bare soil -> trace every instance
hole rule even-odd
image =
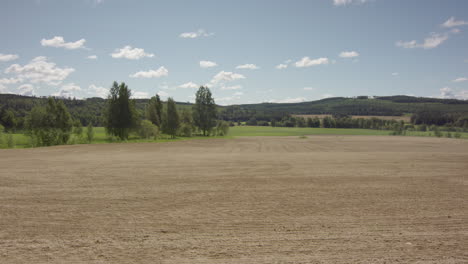
[[[66,146],[32,149],[0,150],[0,263],[468,263],[468,141],[456,139],[404,137],[332,136],[310,136],[305,139],[294,137],[262,137],[182,141],[167,143],[113,144]]]

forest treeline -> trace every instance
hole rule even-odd
[[[132,133],[143,139],[156,139],[162,134],[168,135],[173,138],[180,136],[190,137],[195,134],[206,136],[214,135],[223,136],[227,134],[230,125],[225,121],[217,119],[217,112],[216,105],[210,90],[206,87],[201,86],[195,94],[196,102],[189,107],[180,108],[171,97],[164,104],[157,94],[146,102],[143,108],[137,109],[136,100],[131,99],[132,93],[126,84],[114,82],[108,96],[103,105],[98,107],[100,120],[96,122],[103,125],[109,138],[119,140],[127,140]],[[16,98],[9,102],[9,106],[14,102],[21,102],[24,117],[15,115],[14,110],[8,109],[4,111],[5,118],[0,125],[0,134],[4,129],[10,137],[12,131],[21,128],[23,133],[31,138],[30,146],[47,146],[74,143],[75,142],[93,142],[95,119],[91,118],[83,122],[71,113],[66,103],[79,104],[84,102],[79,100],[66,100],[49,97],[39,100],[20,100]],[[87,126],[85,134],[83,125]],[[24,109],[31,108],[29,112]]]
[[[254,119],[258,122],[264,122],[290,125],[285,120],[290,119],[291,115],[304,114],[329,114],[337,116],[362,115],[385,116],[400,116],[406,114],[412,114],[411,122],[415,125],[429,125],[465,127],[468,122],[468,101],[464,100],[413,97],[409,96],[389,96],[377,97],[359,96],[355,98],[334,97],[311,102],[295,103],[269,103],[223,106],[215,106],[218,119],[230,122],[246,122]],[[48,97],[31,97],[9,94],[0,94],[0,124],[7,129],[21,130],[25,128],[25,119],[34,107],[47,105]],[[73,120],[77,120],[83,125],[104,126],[105,122],[104,114],[109,99],[91,98],[81,100],[69,98],[55,98],[66,106]],[[155,97],[150,99],[132,99],[136,116],[140,119],[147,119],[147,107],[154,104]],[[177,102],[177,109],[185,116],[184,110],[191,111],[194,104]],[[351,126],[347,120],[346,126],[358,127],[354,122]],[[166,108],[167,102],[160,102]],[[185,131],[189,130],[184,126]]]

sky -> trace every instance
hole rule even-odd
[[[349,97],[363,95],[375,96],[398,95],[468,99],[468,1],[460,0],[201,0],[142,1],[116,0],[4,0],[0,4],[0,92],[24,95],[74,97],[78,98],[101,97],[105,98],[113,82],[125,82],[132,91],[133,98],[148,98],[158,93],[163,99],[171,97],[180,102],[193,102],[195,92],[200,85],[208,85],[217,103],[224,105],[269,102],[302,102],[337,96]]]

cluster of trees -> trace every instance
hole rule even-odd
[[[468,128],[468,114],[458,113],[445,113],[441,111],[423,110],[424,111],[419,111],[415,113],[411,116],[411,123],[418,125],[422,124],[426,125],[449,126]]]
[[[144,111],[144,120],[140,119],[141,115],[139,115],[135,107],[135,100],[130,99],[131,95],[131,90],[123,83],[119,84],[114,82],[107,101],[107,105],[104,116],[105,120],[104,124],[106,129],[107,134],[114,136],[122,140],[128,139],[130,132],[134,131],[144,138],[157,138],[160,132],[167,134],[174,138],[178,135],[189,137],[198,131],[204,136],[208,136],[213,134],[220,135],[225,135],[229,126],[226,122],[216,120],[217,116],[217,112],[215,102],[209,89],[206,87],[201,86],[196,94],[196,100],[192,109],[184,108],[181,112],[172,98],[168,98],[165,108],[158,94],[150,99]]]
[[[306,118],[298,116],[291,116],[287,115],[277,122],[274,118],[270,122],[262,121],[257,121],[256,118],[252,118],[246,122],[246,125],[259,126],[289,127],[303,127],[320,128],[318,127],[327,128],[357,128],[368,129],[391,130],[393,129],[395,124],[405,124],[401,121],[373,118],[368,119],[362,118],[354,118],[344,115],[327,116],[322,119],[315,117],[308,117]]]
[[[97,120],[95,116],[89,120],[73,117],[65,103],[81,102],[78,100],[57,99],[52,97],[46,98],[40,98],[41,103],[28,104],[30,111],[23,116],[18,117],[12,109],[1,108],[0,114],[0,146],[6,145],[13,145],[11,133],[20,128],[30,137],[32,146],[46,146],[76,143],[92,142],[94,138],[94,131],[93,127],[96,123],[104,125],[107,134],[112,138],[116,138],[120,140],[127,140],[132,132],[142,138],[157,138],[162,133],[169,135],[173,138],[179,135],[189,137],[198,132],[204,136],[217,135],[226,135],[230,126],[224,121],[217,121],[217,109],[210,90],[206,87],[200,87],[196,94],[196,102],[191,109],[187,107],[180,109],[172,98],[168,98],[166,103],[162,102],[158,95],[149,99],[144,107],[138,107],[135,100],[131,98],[132,92],[125,83],[114,82],[111,88],[104,107],[97,107],[103,111],[97,116],[102,120]],[[83,127],[82,123],[86,123],[86,131]],[[13,97],[14,102],[17,97]]]

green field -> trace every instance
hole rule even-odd
[[[377,136],[390,135],[391,131],[383,130],[359,129],[322,128],[296,128],[279,127],[245,126],[236,126],[230,128],[228,135],[223,137],[204,137],[200,136],[190,137],[177,137],[176,139],[172,139],[167,135],[162,135],[157,140],[151,139],[143,139],[139,138],[135,135],[131,135],[128,141],[124,141],[129,143],[148,142],[165,142],[196,139],[223,138],[230,138],[246,136],[295,136],[318,135],[373,135]],[[92,144],[100,144],[118,142],[122,141],[112,140],[105,134],[105,129],[102,127],[95,127],[94,129],[95,135]],[[26,148],[31,146],[30,139],[29,137],[23,134],[13,134],[14,144],[15,148]],[[425,137],[430,136],[434,136],[434,133],[429,131],[424,132],[416,131],[406,131],[406,136],[421,136]],[[2,140],[0,140],[0,148],[7,148],[7,139],[6,134],[3,134]],[[78,144],[85,144],[84,138],[85,134],[81,141],[72,136],[71,142]],[[468,133],[461,133],[461,138],[468,139]],[[444,138],[446,136],[446,132],[442,132]],[[452,136],[455,134],[451,131]]]

